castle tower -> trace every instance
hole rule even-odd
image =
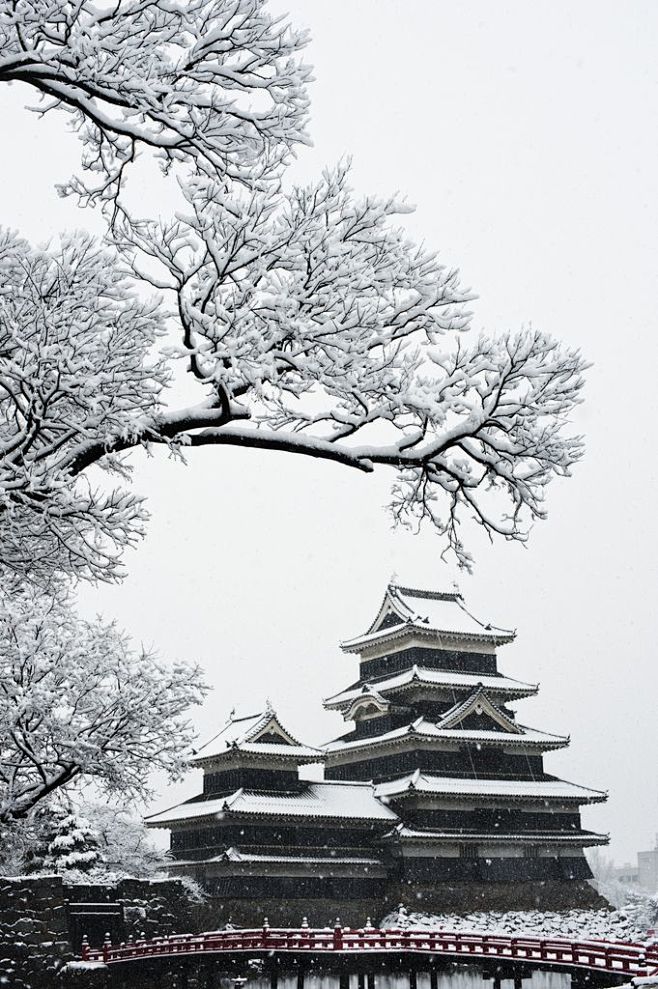
[[[568,745],[569,739],[521,724],[512,705],[537,693],[538,686],[506,677],[498,668],[496,649],[514,639],[514,633],[476,620],[459,594],[424,591],[390,584],[375,620],[365,634],[342,644],[345,651],[359,655],[359,680],[324,703],[354,726],[321,750],[301,744],[283,725],[272,708],[242,717],[232,714],[219,733],[198,751],[193,761],[203,772],[203,791],[190,800],[147,818],[147,825],[171,830],[172,874],[187,874],[201,882],[210,896],[215,917],[253,925],[265,915],[286,925],[302,915],[322,924],[337,914],[352,924],[383,915],[402,900],[414,908],[437,912],[483,909],[554,909],[606,905],[591,888],[584,848],[608,842],[606,837],[582,828],[580,806],[606,800],[604,793],[558,779],[544,769],[545,754]],[[304,779],[306,765],[325,762],[325,780]]]
[[[192,762],[203,771],[203,790],[197,797],[145,819],[148,827],[171,830],[172,875],[188,875],[200,882],[211,897],[215,917],[250,925],[268,916],[272,923],[289,924],[307,914],[312,923],[326,923],[337,915],[352,917],[351,912],[340,909],[353,900],[355,920],[380,909],[387,873],[380,849],[383,835],[400,822],[393,810],[376,798],[370,782],[336,782],[301,779],[300,768],[324,760],[323,751],[301,744],[282,724],[270,706],[264,712],[245,716],[232,715],[219,733],[201,748]]]
[[[606,794],[557,779],[544,769],[544,753],[569,745],[568,739],[518,723],[510,704],[537,693],[538,686],[507,678],[498,669],[496,648],[512,641],[515,633],[477,620],[469,613],[460,594],[419,590],[390,584],[374,622],[364,634],[342,644],[344,651],[359,655],[359,679],[347,689],[325,701],[325,708],[340,711],[355,727],[326,746],[325,777],[336,780],[373,780],[377,797],[401,818],[382,841],[389,854],[389,877],[397,880],[401,897],[406,889],[440,909],[458,908],[460,902],[491,907],[574,906],[593,902],[593,891],[585,881],[592,876],[582,849],[607,842],[608,838],[582,829],[579,806],[606,800]]]

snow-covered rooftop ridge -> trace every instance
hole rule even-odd
[[[303,745],[283,727],[272,707],[268,704],[264,711],[254,714],[239,716],[233,711],[220,731],[201,747],[195,754],[193,761],[200,762],[236,749],[245,752],[265,754],[282,757],[286,756],[306,760],[316,757],[320,762],[322,755],[320,751],[312,747]]]
[[[252,852],[244,852],[237,848],[230,846],[226,851],[215,857],[214,861],[228,860],[234,862],[271,862],[292,863],[331,864],[337,863],[350,864],[381,865],[381,859],[373,857],[357,856],[336,856],[298,855],[300,856],[281,854],[282,855],[260,854]]]
[[[330,781],[326,782],[308,782],[303,792],[287,794],[272,792],[249,791],[242,788],[227,796],[208,800],[186,802],[145,819],[149,827],[161,827],[192,819],[210,818],[229,813],[250,815],[308,817],[361,820],[399,820],[395,813],[376,799],[372,783]]]
[[[503,676],[455,672],[430,669],[415,665],[411,668],[401,673],[371,680],[366,684],[358,684],[326,699],[323,704],[329,708],[347,705],[369,689],[373,690],[383,695],[407,687],[415,682],[428,685],[452,688],[461,690],[484,686],[487,691],[517,697],[528,696],[537,692],[539,685],[527,683]]]
[[[344,651],[353,651],[368,643],[396,636],[411,629],[424,633],[431,632],[459,638],[492,641],[500,644],[511,641],[515,635],[514,631],[497,627],[490,623],[482,622],[469,612],[460,593],[423,590],[390,583],[387,588],[380,610],[366,633],[341,643]]]
[[[546,748],[559,748],[567,746],[569,742],[568,738],[540,731],[515,723],[516,731],[477,729],[463,729],[446,727],[420,717],[411,723],[376,736],[370,736],[349,740],[350,736],[343,736],[328,743],[324,750],[329,753],[362,748],[371,749],[379,744],[401,742],[410,737],[452,741],[469,741],[507,745],[537,745]]]
[[[576,800],[580,802],[603,802],[608,798],[606,793],[555,778],[547,780],[502,780],[486,778],[476,779],[472,778],[440,777],[417,771],[399,779],[378,784],[375,788],[376,796],[380,799],[414,791],[418,792],[478,797],[486,796],[491,797],[553,799]]]
[[[445,831],[419,830],[401,823],[383,837],[387,838],[404,839],[411,841],[435,841],[439,840],[464,842],[468,841],[500,844],[500,843],[579,844],[586,846],[609,843],[609,835],[588,831],[568,832],[550,831],[506,832],[502,831],[477,833],[462,830]]]

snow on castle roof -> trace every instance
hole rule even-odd
[[[301,793],[282,794],[271,792],[247,791],[241,788],[228,796],[207,800],[195,800],[178,805],[168,810],[145,818],[149,827],[163,827],[193,819],[218,818],[228,813],[284,817],[306,817],[382,821],[399,819],[395,813],[377,800],[371,783],[327,781],[323,782],[308,782]]]
[[[428,669],[414,665],[412,668],[401,673],[378,680],[371,680],[365,685],[360,683],[326,699],[323,706],[330,709],[346,706],[366,692],[367,686],[375,690],[382,695],[406,688],[416,683],[427,685],[465,690],[476,688],[482,685],[489,692],[502,694],[509,697],[519,697],[530,696],[538,691],[538,686],[498,675],[492,676],[480,673],[474,674]]]
[[[385,743],[400,743],[409,738],[422,738],[430,740],[469,741],[493,744],[539,746],[546,749],[566,747],[569,742],[568,738],[535,730],[516,723],[517,731],[458,729],[449,727],[443,728],[440,723],[434,723],[421,717],[412,723],[379,735],[363,737],[351,740],[349,735],[336,739],[325,746],[326,753],[334,753],[361,748],[368,750]]]
[[[417,631],[422,634],[432,633],[474,641],[484,641],[502,644],[513,640],[515,633],[478,620],[467,610],[462,597],[458,592],[447,592],[429,591],[406,587],[391,583],[387,588],[383,603],[375,620],[366,633],[341,643],[345,652],[358,652],[367,645],[390,638],[397,638],[401,632]]]
[[[288,757],[298,763],[303,762],[322,761],[322,751],[301,744],[283,727],[274,710],[268,705],[264,712],[243,716],[236,716],[234,711],[219,733],[202,746],[193,758],[192,762],[201,763],[226,755],[236,750],[252,754],[284,758]]]
[[[467,797],[504,797],[510,799],[533,798],[531,799],[575,800],[581,803],[603,802],[608,798],[606,793],[555,778],[546,780],[510,780],[440,777],[422,773],[418,771],[396,780],[378,784],[375,788],[376,796],[381,799],[398,796],[411,792],[416,792],[440,795],[455,795]]]
[[[272,855],[255,853],[250,851],[245,852],[232,846],[220,855],[215,857],[214,861],[220,861],[224,859],[234,862],[277,862],[294,864],[298,863],[313,864],[358,864],[374,866],[382,866],[381,858],[360,856],[318,855]]]
[[[493,832],[475,833],[462,830],[448,831],[425,831],[399,824],[390,832],[385,835],[385,839],[404,840],[421,843],[438,841],[455,842],[476,842],[500,844],[510,843],[555,844],[572,844],[586,846],[608,844],[610,836],[588,831],[582,831],[565,833],[554,831],[539,832],[533,831],[513,833],[507,832]]]

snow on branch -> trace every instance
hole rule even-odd
[[[408,208],[395,199],[356,198],[348,185],[348,169],[341,165],[310,186],[285,191],[276,172],[256,188],[201,176],[186,185],[187,212],[168,225],[122,219],[114,228],[115,251],[100,251],[82,234],[50,252],[36,251],[7,234],[0,241],[0,440],[1,444],[0,565],[14,572],[46,577],[53,569],[104,580],[119,575],[121,553],[142,531],[145,510],[139,497],[123,487],[107,493],[91,489],[87,470],[95,464],[129,476],[123,451],[163,443],[171,450],[228,445],[301,454],[369,472],[380,466],[395,471],[392,516],[406,525],[429,520],[462,567],[472,562],[461,532],[461,521],[473,518],[489,535],[523,541],[533,520],[544,518],[546,487],[554,476],[567,476],[584,449],[581,438],[570,433],[569,419],[580,398],[585,365],[579,353],[534,330],[470,339],[468,303],[474,296],[460,285],[458,272],[407,239],[396,218]],[[188,369],[200,391],[198,404],[178,410],[167,405],[167,390],[177,365]],[[137,284],[153,286],[172,303],[168,314],[133,294]],[[153,356],[153,346],[166,330],[162,354]]]
[[[181,160],[201,171],[246,182],[264,160],[282,162],[298,142],[306,142],[308,68],[301,64],[297,55],[306,42],[306,33],[292,30],[283,19],[270,17],[262,0],[64,0],[0,0],[0,82],[21,81],[44,97],[38,112],[58,108],[67,112],[83,143],[85,179],[75,178],[61,188],[62,194],[77,194],[84,203],[108,203],[115,209],[126,170],[142,146],[155,150],[165,169]]]
[[[349,186],[349,169],[344,163],[310,186],[285,191],[277,174],[250,190],[200,177],[186,186],[187,213],[170,225],[124,223],[117,229],[117,244],[135,276],[175,294],[179,345],[170,352],[182,358],[226,421],[178,434],[177,440],[190,446],[230,444],[299,453],[370,471],[380,464],[397,470],[392,509],[395,519],[408,524],[428,519],[464,567],[472,561],[459,532],[461,518],[472,517],[490,534],[524,541],[531,521],[545,517],[545,488],[554,475],[566,476],[583,451],[582,438],[569,434],[569,417],[580,398],[585,364],[580,354],[533,330],[470,341],[468,303],[475,297],[461,286],[458,271],[443,264],[435,254],[410,242],[396,217],[409,209],[398,199],[356,198]]]
[[[0,824],[23,819],[51,796],[64,794],[73,784],[92,781],[106,794],[120,795],[123,800],[144,799],[149,795],[149,779],[152,772],[163,771],[172,779],[180,778],[191,750],[193,733],[186,715],[190,706],[201,702],[205,691],[199,668],[181,662],[167,668],[151,654],[134,650],[126,636],[113,624],[81,621],[74,613],[66,590],[59,587],[46,595],[31,585],[13,585],[0,591]]]
[[[383,467],[395,472],[391,513],[402,524],[431,523],[462,567],[472,564],[461,523],[470,517],[491,536],[524,541],[532,522],[546,515],[546,487],[555,476],[566,476],[584,451],[581,437],[571,434],[570,419],[581,393],[585,364],[579,353],[532,329],[473,340],[469,333],[471,293],[461,286],[458,271],[407,238],[398,217],[410,210],[402,199],[354,196],[344,162],[304,188],[286,185],[286,166],[296,145],[306,140],[308,69],[298,59],[306,37],[268,14],[262,0],[0,0],[0,83],[20,81],[44,95],[42,110],[64,109],[82,139],[84,179],[73,179],[62,191],[109,207],[111,246],[103,251],[81,233],[48,250],[35,250],[15,236],[0,232],[0,571],[46,582],[54,572],[100,580],[120,577],[122,552],[142,534],[146,515],[143,500],[128,488],[130,448],[164,444],[175,454],[192,447],[231,445],[311,456],[367,472]],[[120,198],[124,173],[142,144],[158,154],[166,172],[175,166],[185,207],[172,221],[155,223],[133,216]],[[199,402],[178,410],[167,400],[175,368],[185,366],[199,387]],[[124,486],[92,485],[94,465],[121,476]],[[158,293],[158,302],[144,303],[145,285]]]
[[[171,377],[163,357],[151,356],[152,346],[162,330],[157,304],[137,300],[111,256],[83,234],[69,236],[51,251],[35,250],[16,236],[0,230],[0,563],[9,571],[42,579],[57,570],[77,576],[108,579],[117,574],[122,549],[139,538],[146,515],[141,498],[127,490],[101,491],[85,478],[72,484],[70,456],[85,440],[139,443],[142,427],[158,414],[161,393]],[[105,459],[103,466],[122,470],[120,463]]]

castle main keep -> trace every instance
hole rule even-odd
[[[475,619],[459,594],[414,589],[390,583],[374,621],[364,633],[342,644],[342,649],[358,657],[358,679],[324,703],[327,709],[339,711],[352,728],[320,749],[302,744],[279,720],[273,709],[242,717],[234,716],[194,758],[203,773],[203,792],[191,800],[149,818],[147,824],[171,829],[172,874],[189,874],[202,883],[222,911],[241,922],[260,922],[264,915],[294,920],[284,909],[300,911],[319,924],[338,911],[345,920],[365,911],[375,918],[400,903],[431,912],[489,909],[561,909],[602,904],[587,880],[592,876],[583,849],[609,840],[582,827],[580,806],[606,800],[605,793],[556,778],[544,766],[545,753],[567,746],[570,740],[520,723],[510,705],[537,693],[538,686],[508,678],[498,668],[497,649],[513,640],[515,633]],[[304,779],[306,766],[324,763],[324,781]]]

